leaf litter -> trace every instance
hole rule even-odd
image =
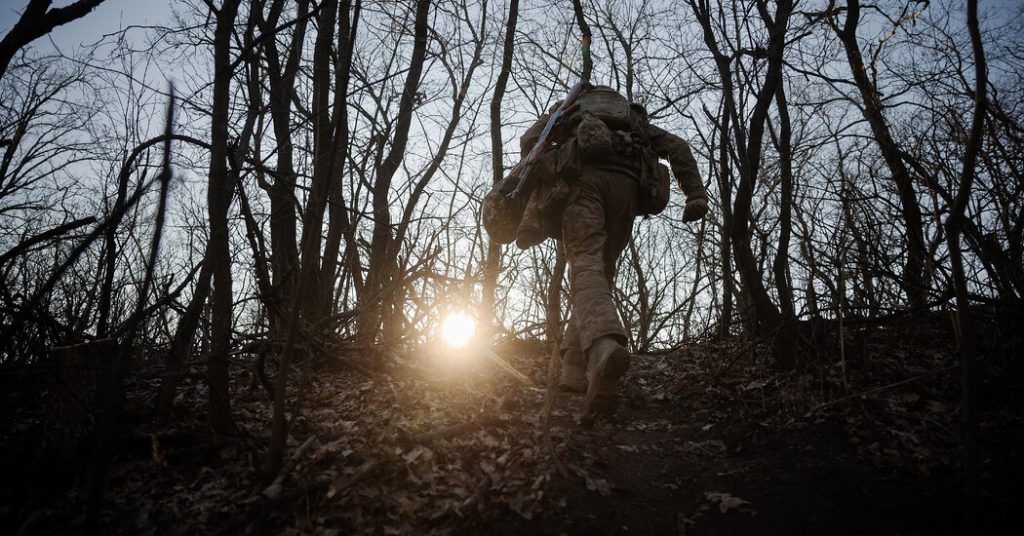
[[[172,426],[137,425],[112,469],[104,525],[116,533],[208,534],[247,532],[318,534],[522,533],[605,532],[662,533],[685,529],[689,533],[721,534],[706,509],[716,509],[734,524],[754,517],[768,523],[792,502],[809,503],[849,493],[835,487],[856,480],[878,504],[890,496],[921,497],[898,514],[917,520],[932,516],[935,527],[949,526],[955,489],[958,458],[956,370],[889,387],[907,377],[909,359],[924,373],[949,366],[949,343],[933,335],[927,352],[920,341],[878,335],[861,342],[871,356],[871,367],[851,366],[845,383],[838,367],[792,372],[775,372],[763,352],[742,341],[695,344],[670,354],[637,357],[625,382],[632,387],[619,421],[600,422],[585,432],[572,423],[580,402],[560,396],[551,430],[556,453],[570,471],[560,475],[541,439],[543,392],[524,388],[496,372],[482,369],[455,376],[433,374],[429,366],[399,367],[369,378],[350,371],[325,369],[314,375],[306,392],[289,400],[293,415],[288,457],[307,441],[311,444],[281,482],[268,483],[256,477],[269,434],[270,405],[262,391],[249,389],[242,375],[233,378],[233,409],[242,436],[226,440],[205,435],[202,386],[185,384]],[[57,501],[26,503],[13,513],[44,507],[55,512],[54,526],[80,527],[88,487],[76,483]],[[996,445],[1013,445],[1022,420],[1015,411],[986,412],[983,428]],[[528,348],[502,351],[510,363],[543,386],[548,353]],[[1021,459],[1009,448],[990,452],[990,465],[1018,475]],[[867,508],[862,532],[885,532],[886,521],[870,522],[885,505],[854,502],[846,506]],[[145,396],[154,385],[135,381],[132,396]],[[1008,498],[993,497],[990,504],[1013,504]],[[849,520],[825,518],[839,528]],[[761,533],[788,533],[767,527]]]

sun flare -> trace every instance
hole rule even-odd
[[[455,348],[461,347],[468,343],[473,336],[475,331],[475,322],[473,318],[462,312],[457,312],[448,315],[445,319],[442,326],[442,337],[447,344]]]

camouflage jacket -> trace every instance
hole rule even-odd
[[[697,164],[689,145],[685,140],[656,126],[652,125],[648,128],[647,137],[650,143],[650,149],[660,158],[668,161],[672,172],[680,188],[688,200],[707,197]],[[639,156],[631,158],[625,157],[616,160],[597,163],[583,163],[584,166],[615,169],[637,177],[639,172]],[[521,157],[525,157],[538,139],[550,115],[544,113],[520,138]]]

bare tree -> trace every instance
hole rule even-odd
[[[501,124],[501,106],[511,71],[518,17],[518,0],[510,0],[502,49],[502,58],[490,105],[491,165],[493,185],[501,180],[504,174],[504,155]],[[495,310],[495,293],[500,269],[502,246],[488,239],[484,273],[482,308],[488,315],[488,322],[493,325],[496,319]]]
[[[380,148],[382,156],[374,171],[374,180],[372,192],[373,216],[373,235],[368,263],[371,267],[361,299],[362,314],[360,332],[361,339],[372,342],[381,332],[381,323],[394,320],[393,304],[385,299],[384,293],[397,276],[394,265],[385,264],[388,260],[397,257],[393,253],[399,245],[394,243],[390,211],[392,181],[401,164],[408,141],[415,106],[419,99],[418,90],[427,47],[430,0],[419,0],[416,5],[413,27],[413,46],[404,85],[401,93],[393,131],[389,133],[390,137],[390,146],[385,155],[382,139]]]
[[[796,352],[795,327],[787,325],[765,288],[751,245],[750,221],[752,200],[761,164],[763,137],[769,109],[780,83],[786,35],[792,4],[787,1],[780,2],[774,15],[768,12],[766,2],[758,2],[757,6],[768,32],[768,43],[766,50],[754,53],[764,55],[767,60],[764,82],[758,90],[749,122],[743,127],[734,94],[736,90],[730,63],[735,60],[721,51],[713,26],[711,5],[706,1],[701,2],[690,0],[689,4],[702,28],[703,38],[715,61],[722,86],[724,113],[728,114],[733,127],[734,142],[739,156],[739,181],[733,206],[730,236],[737,265],[745,291],[752,301],[757,313],[757,321],[762,333],[775,333],[776,358],[783,367],[795,364]]]
[[[860,0],[848,0],[845,20],[841,29],[833,24],[846,53],[850,68],[863,102],[862,112],[871,126],[872,132],[898,188],[905,227],[907,247],[907,258],[903,273],[904,288],[911,307],[920,310],[926,306],[928,286],[925,270],[928,262],[922,234],[922,217],[911,175],[904,162],[898,146],[892,136],[884,115],[884,106],[877,86],[869,76],[857,38],[857,31],[860,19]]]
[[[53,0],[30,0],[20,18],[0,42],[0,79],[4,76],[11,61],[18,51],[33,41],[49,33],[59,26],[86,16],[105,0],[79,0],[67,6],[56,8],[50,8]]]
[[[230,85],[234,74],[230,55],[231,40],[240,0],[225,0],[219,9],[215,9],[213,102],[211,112],[210,156],[208,198],[210,237],[204,262],[209,264],[212,272],[212,314],[211,351],[208,358],[207,379],[209,386],[208,422],[216,432],[227,435],[235,432],[230,406],[228,362],[232,333],[232,306],[233,302],[228,213],[234,188],[227,169]]]
[[[295,95],[295,84],[306,34],[309,1],[301,0],[296,3],[295,11],[296,23],[292,29],[290,42],[282,60],[282,52],[276,39],[267,39],[261,49],[267,64],[269,107],[276,146],[276,164],[271,176],[273,182],[264,186],[270,197],[270,223],[271,245],[270,252],[274,295],[267,298],[283,306],[292,300],[298,269],[298,244],[296,234],[297,220],[294,201],[296,182],[295,164],[293,158],[292,124],[293,118],[292,101]],[[270,4],[268,13],[260,29],[265,34],[272,32],[280,23],[285,7],[285,0],[276,0]],[[276,338],[284,337],[284,320],[278,313],[270,311],[271,335]]]
[[[983,139],[987,105],[987,67],[983,45],[979,28],[977,0],[968,0],[967,25],[969,30],[974,61],[975,90],[974,95],[974,113],[964,158],[962,172],[953,206],[946,222],[947,240],[951,257],[958,316],[960,363],[962,373],[964,446],[963,472],[965,504],[965,534],[977,534],[979,530],[979,512],[981,497],[980,441],[976,352],[968,286],[965,275],[960,244],[960,239],[966,207],[970,199],[980,147]]]

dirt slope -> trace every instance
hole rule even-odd
[[[625,398],[618,417],[585,430],[575,424],[580,398],[559,397],[550,430],[557,463],[542,438],[544,390],[521,385],[484,360],[455,355],[407,356],[371,376],[340,367],[311,374],[311,387],[290,406],[298,407],[289,444],[294,461],[287,478],[273,484],[256,477],[271,418],[266,395],[240,372],[234,379],[234,407],[242,438],[212,438],[203,431],[204,386],[187,382],[170,428],[125,421],[110,484],[103,524],[105,532],[127,534],[423,534],[866,534],[960,534],[957,370],[946,339],[883,331],[857,340],[845,373],[828,353],[801,372],[775,373],[762,350],[740,342],[695,344],[665,355],[636,357],[624,382]],[[26,534],[80,530],[88,489],[80,467],[59,470],[42,454],[31,420],[43,417],[24,411],[0,446],[6,485],[0,503],[0,526],[7,534],[28,527]],[[1007,363],[987,362],[992,388],[986,390],[983,426],[986,534],[1024,534],[1020,504],[1022,424],[1018,389]],[[499,348],[511,364],[542,386],[549,359],[541,347]],[[131,398],[141,405],[154,386],[137,382]]]

